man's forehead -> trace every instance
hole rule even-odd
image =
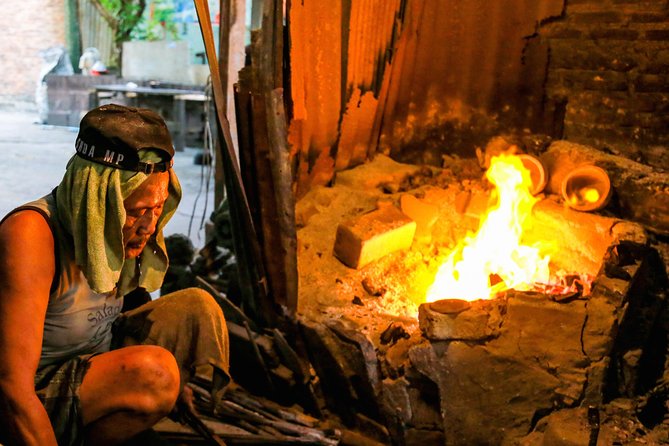
[[[165,173],[156,173],[152,174],[136,189],[132,193],[124,202],[126,208],[131,207],[152,207],[164,203],[168,196],[169,175],[166,171]]]

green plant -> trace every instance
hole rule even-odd
[[[99,8],[107,20],[115,31],[115,42],[121,42],[130,40],[131,34],[135,27],[141,22],[146,6],[146,0],[91,0],[98,4]]]
[[[131,40],[131,33],[137,25],[142,19],[146,6],[146,0],[90,0],[92,4],[96,7],[112,29],[115,48],[115,58],[120,69],[121,54],[123,42]]]
[[[115,48],[115,61],[120,69],[121,54],[123,42],[134,40],[161,40],[167,38],[177,39],[178,34],[176,24],[171,20],[174,9],[173,0],[90,0],[109,24],[113,31]],[[151,8],[147,12],[147,5]]]
[[[133,30],[131,36],[133,40],[163,40],[167,38],[175,40],[178,38],[178,31],[177,26],[172,20],[174,12],[174,5],[172,0],[153,0],[149,7],[148,15],[145,12],[145,20],[141,21]]]

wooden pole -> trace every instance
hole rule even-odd
[[[230,47],[230,32],[234,18],[232,0],[220,0],[219,7],[220,14],[219,39],[219,74],[223,88],[222,109],[227,117],[228,111],[229,93]],[[223,165],[223,161],[221,156],[215,156],[215,179],[214,198],[215,206],[218,207],[223,200],[225,196]],[[216,153],[221,153],[220,140],[216,140]]]
[[[224,90],[220,75],[207,0],[194,0],[210,69],[218,126],[219,138],[223,150],[221,150],[226,188],[230,207],[233,240],[240,278],[243,307],[254,319],[266,325],[273,325],[274,313],[268,297],[267,284],[260,247],[241,175],[239,163],[232,142],[229,124],[225,111]]]
[[[280,274],[282,281],[280,287],[283,293],[283,302],[290,314],[295,314],[297,310],[298,283],[297,260],[297,240],[295,222],[295,200],[292,191],[292,175],[290,166],[289,151],[287,144],[287,126],[284,106],[283,89],[276,89],[271,92],[266,103],[270,164],[276,208],[277,226],[273,229],[278,232],[279,246],[274,247],[275,256],[274,257],[281,267]]]

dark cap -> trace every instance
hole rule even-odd
[[[79,132],[75,145],[77,155],[83,158],[94,162],[121,169],[147,173],[166,171],[172,166],[174,151],[170,134],[164,121],[159,115],[151,110],[110,104],[101,106],[90,111],[82,118]],[[158,163],[145,163],[140,161],[139,150],[153,150],[159,153],[163,161]]]

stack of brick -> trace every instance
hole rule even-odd
[[[569,140],[611,150],[627,157],[659,167],[668,165],[667,150],[669,135],[666,130],[669,126],[669,5],[666,1],[612,0],[571,0],[566,3],[566,10],[564,16],[545,24],[540,29],[539,34],[546,39],[550,52],[547,86],[547,96],[564,114],[563,137]]]

